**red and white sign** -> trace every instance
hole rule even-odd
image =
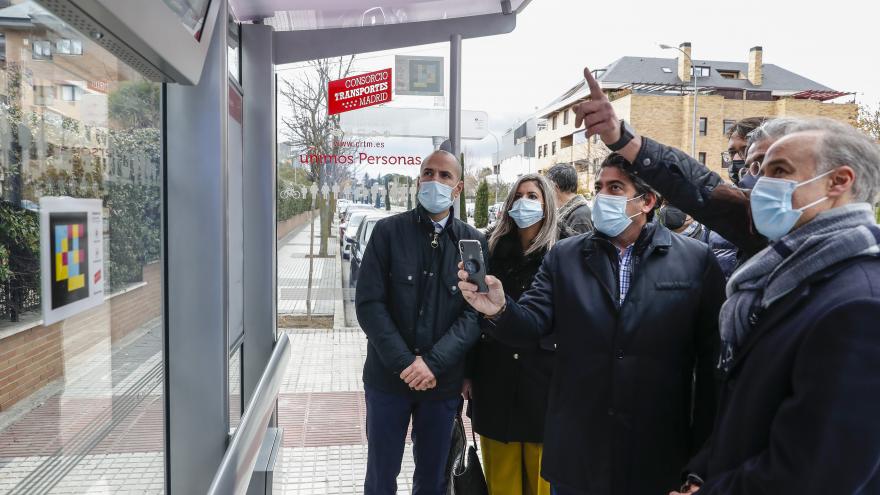
[[[389,102],[392,98],[391,82],[392,78],[392,68],[377,71],[328,82],[328,113],[332,115]]]

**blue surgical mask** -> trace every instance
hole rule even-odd
[[[514,202],[508,213],[520,229],[529,227],[540,221],[544,216],[543,205],[538,201],[525,198],[520,198]]]
[[[785,235],[790,232],[804,211],[826,200],[827,195],[801,208],[794,209],[792,205],[792,196],[795,189],[824,177],[833,171],[828,171],[809,180],[799,183],[792,180],[760,177],[752,190],[750,198],[751,212],[755,227],[760,233],[772,241],[777,241]]]
[[[601,194],[596,194],[592,207],[592,218],[595,228],[599,231],[611,237],[616,237],[622,233],[632,222],[633,218],[643,213],[641,212],[631,216],[627,216],[626,207],[628,202],[641,198],[643,195],[628,199],[624,196],[620,196]]]
[[[447,210],[451,207],[453,201],[452,196],[453,188],[438,181],[419,182],[418,201],[429,212],[433,214],[437,214]]]

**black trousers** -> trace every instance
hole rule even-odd
[[[452,428],[460,398],[445,400],[414,400],[407,397],[390,394],[365,386],[368,448],[367,470],[364,491],[364,495],[392,495],[397,493],[397,481],[404,451],[407,429],[412,417],[412,435],[415,466],[412,495],[445,495],[447,486],[446,464],[451,444]]]

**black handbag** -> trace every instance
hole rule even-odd
[[[473,445],[468,445],[462,415],[463,400],[454,422],[451,449],[447,465],[450,475],[449,486],[446,492],[450,495],[488,495],[487,485],[476,448],[477,443],[473,429],[472,433]]]

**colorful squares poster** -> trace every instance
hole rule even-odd
[[[89,294],[88,265],[88,256],[86,250],[79,247],[88,245],[87,218],[86,212],[80,213],[49,213],[50,244],[52,248],[52,257],[54,261],[51,267],[52,293],[52,310],[62,306],[87,298]]]
[[[103,280],[101,275],[103,262],[103,221],[101,200],[53,197],[43,197],[40,202],[41,224],[41,268],[43,319],[46,326],[103,303]]]

